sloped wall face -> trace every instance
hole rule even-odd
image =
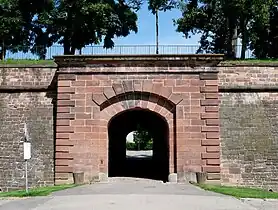
[[[37,186],[54,185],[54,128],[53,124],[54,120],[54,113],[55,89],[48,88],[55,74],[56,69],[48,68],[1,68],[0,83],[0,190],[7,191],[25,187],[25,163],[23,157],[24,125],[26,122],[32,148],[32,157],[28,162],[28,167],[29,187]]]
[[[277,128],[278,124],[278,76],[277,72],[278,68],[268,67],[221,67],[219,75],[221,104],[220,107],[221,131],[221,161],[222,183],[228,185],[240,185],[254,187],[261,187],[278,191],[278,132]]]
[[[171,63],[173,67],[169,67],[168,61],[161,64],[152,62],[144,63],[133,62],[131,66],[122,61],[110,61],[109,66],[96,62],[90,67],[67,68],[60,67],[58,73],[58,94],[55,175],[55,183],[66,183],[72,181],[72,173],[79,172],[84,172],[86,182],[107,177],[108,173],[108,154],[109,146],[108,126],[111,119],[122,111],[137,109],[148,109],[165,118],[169,126],[169,174],[177,174],[179,181],[185,181],[187,172],[208,172],[207,180],[220,180],[219,124],[218,105],[218,91],[217,72],[209,68],[204,73],[204,68],[188,68],[176,61]]]

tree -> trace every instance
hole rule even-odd
[[[249,31],[250,41],[250,49],[253,50],[254,55],[258,58],[277,58],[277,52],[276,54],[277,46],[277,38],[278,34],[277,27],[278,20],[277,22],[278,15],[277,11],[278,3],[277,1],[269,0],[264,1],[260,0],[256,0],[257,5],[253,5],[254,14],[253,17],[253,21],[249,23],[250,27]]]
[[[36,36],[35,32],[37,28],[42,26],[36,26],[34,23],[34,17],[39,15],[47,10],[49,3],[44,0],[0,0],[0,33],[1,49],[2,59],[4,58],[7,50],[14,52],[20,51],[24,51],[24,52],[28,51],[32,44]]]
[[[175,7],[176,3],[176,1],[174,0],[148,0],[148,9],[151,11],[154,16],[155,14],[156,36],[156,54],[159,54],[159,48],[158,50],[159,40],[159,19],[158,12],[160,11],[164,11],[170,10]]]
[[[185,37],[188,38],[190,33],[194,34],[201,33],[201,38],[200,42],[201,46],[197,52],[223,53],[230,58],[235,58],[236,53],[236,49],[235,47],[237,38],[241,38],[243,47],[241,53],[241,58],[244,58],[246,49],[256,43],[264,33],[264,31],[268,26],[270,14],[270,9],[273,4],[273,0],[255,0],[190,0],[181,4],[182,16],[173,23],[177,25],[177,31],[184,33]],[[260,57],[262,56],[257,53],[254,53]],[[261,44],[259,48],[263,47]],[[254,29],[257,31],[255,34]]]
[[[117,1],[111,0],[77,0],[0,0],[0,39],[3,52],[8,48],[14,52],[19,51],[26,51],[30,50],[41,58],[45,58],[47,48],[56,43],[62,44],[64,48],[64,54],[74,54],[76,49],[80,50],[87,45],[92,44],[98,44],[104,40],[104,48],[111,48],[114,46],[113,37],[126,36],[132,31],[137,32],[137,16],[135,12],[139,9],[142,3],[141,0],[121,0]]]
[[[140,6],[141,2],[138,0],[134,0],[127,2],[123,0],[118,1],[110,0],[101,1],[83,0],[76,1],[72,0],[57,0],[54,8],[46,25],[47,31],[50,35],[49,39],[51,43],[56,42],[63,45],[64,49],[64,54],[74,54],[76,49],[81,49],[87,45],[92,44],[98,44],[104,40],[104,48],[111,48],[114,46],[113,37],[127,36],[132,31],[137,32],[137,16],[135,12]]]
[[[198,53],[205,51],[211,53],[223,53],[230,57],[234,57],[232,42],[237,24],[237,12],[240,6],[234,3],[235,0],[190,0],[185,3],[181,3],[180,7],[182,11],[182,17],[174,22],[177,27],[177,31],[184,33],[186,38],[190,37],[190,32],[194,34],[201,33],[201,38],[200,42],[201,46],[198,51]]]
[[[269,26],[267,30],[268,34],[268,50],[267,48],[268,54],[267,52],[267,57],[272,58],[278,58],[278,1],[274,1],[274,3],[271,8],[270,11],[270,17]],[[256,45],[253,45],[252,48],[257,48]],[[261,54],[258,50],[255,50],[255,52]]]
[[[134,137],[133,142],[134,140],[135,145],[137,145],[137,150],[142,150],[149,149],[150,145],[152,145],[152,142],[153,140],[150,132],[145,129],[139,125],[138,124],[137,129],[134,133]]]
[[[1,55],[1,59],[4,59],[6,53],[7,47],[11,46],[12,43],[16,36],[17,37],[20,33],[20,31],[22,23],[21,14],[19,10],[16,8],[18,8],[17,1],[15,0],[7,1],[9,0],[0,0],[0,37],[1,49],[0,53]]]

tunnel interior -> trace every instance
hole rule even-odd
[[[152,111],[144,109],[135,109],[131,110],[128,110],[121,113],[112,118],[108,125],[109,139],[109,166],[108,173],[109,177],[131,177],[152,179],[159,180],[166,182],[168,181],[169,169],[169,129],[168,124],[163,117]],[[152,136],[152,150],[151,155],[135,155],[128,155],[126,147],[126,138],[129,133],[138,129],[138,124]],[[141,151],[136,151],[140,153]]]

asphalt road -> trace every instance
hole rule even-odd
[[[116,210],[153,210],[157,209],[162,210],[186,210],[184,209],[193,210],[278,210],[278,202],[274,200],[265,201],[253,199],[241,200],[231,197],[205,191],[188,184],[175,184],[163,183],[158,181],[139,179],[115,178],[110,180],[109,183],[98,183],[74,188],[54,193],[50,196],[11,200],[0,200],[0,210],[77,210],[107,210],[111,209]]]

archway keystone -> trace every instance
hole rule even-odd
[[[218,105],[219,105],[218,93],[217,72],[213,67],[223,59],[223,55],[171,55],[139,56],[124,55],[120,56],[58,56],[54,58],[58,66],[58,90],[55,165],[55,184],[72,182],[72,172],[84,172],[86,181],[107,178],[108,170],[109,139],[108,130],[110,120],[128,110],[148,110],[164,118],[169,128],[168,149],[169,173],[177,175],[179,181],[188,181],[188,175],[197,172],[206,173],[207,182],[220,180],[219,123]]]

